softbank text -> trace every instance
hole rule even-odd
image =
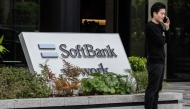
[[[69,56],[73,58],[77,58],[75,57],[82,58],[80,57],[88,58],[92,58],[96,57],[100,58],[111,57],[111,58],[113,57],[117,57],[116,53],[115,53],[113,48],[112,50],[108,44],[106,47],[107,48],[100,49],[98,48],[94,49],[92,45],[88,44],[84,44],[83,46],[79,45],[76,45],[75,48],[72,48],[68,50],[65,49],[67,48],[66,44],[61,44],[59,47],[59,48],[63,53],[61,54],[63,58],[68,58]]]

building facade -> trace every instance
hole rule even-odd
[[[0,35],[5,35],[4,44],[10,52],[3,56],[4,58],[0,62],[2,66],[7,64],[16,65],[24,65],[26,64],[22,50],[17,37],[19,33],[24,31],[33,32],[66,32],[89,33],[119,33],[126,52],[127,56],[139,56],[144,57],[146,56],[145,41],[144,31],[146,23],[151,20],[150,12],[150,8],[152,4],[158,1],[165,3],[167,7],[167,16],[171,19],[171,24],[170,28],[172,34],[170,42],[165,46],[166,54],[167,52],[166,62],[165,79],[169,81],[190,81],[190,0],[122,0],[55,0],[57,1],[49,0],[0,0]]]

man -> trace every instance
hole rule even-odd
[[[164,73],[165,56],[164,45],[168,42],[170,34],[169,29],[170,22],[169,18],[165,15],[166,11],[166,6],[162,3],[158,2],[154,4],[153,4],[151,8],[151,14],[152,20],[147,23],[145,32],[146,40],[147,59],[147,63],[148,79],[148,84],[147,88],[145,92],[145,109],[158,109],[158,105],[157,107],[159,95],[158,94],[161,89],[162,91],[162,85]],[[166,22],[163,22],[164,18],[165,17],[167,18]],[[163,26],[161,25],[162,23],[163,25]]]

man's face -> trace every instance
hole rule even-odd
[[[155,20],[159,22],[163,22],[163,20],[165,16],[165,9],[160,9],[158,13],[154,12],[154,16]]]

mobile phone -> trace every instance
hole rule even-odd
[[[163,22],[166,23],[168,19],[165,17],[164,16]]]

